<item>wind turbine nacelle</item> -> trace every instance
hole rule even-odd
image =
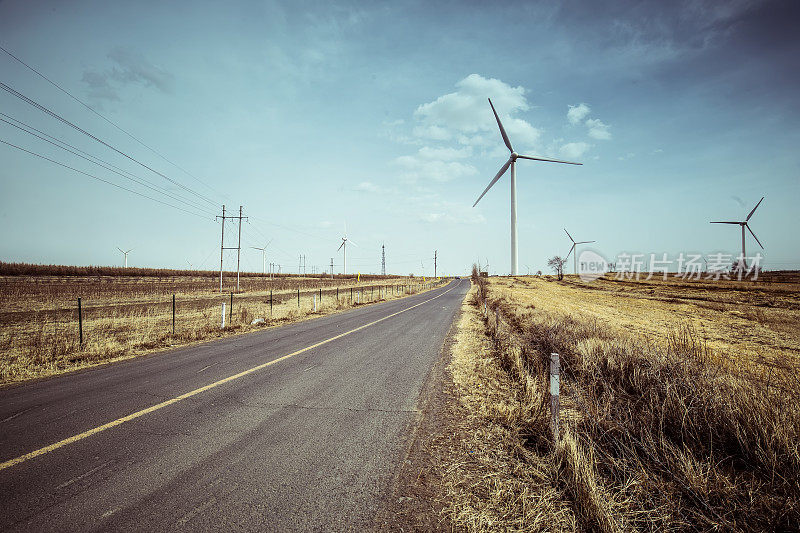
[[[519,154],[515,152],[512,151],[511,156],[510,156],[512,160],[516,160],[518,158]]]

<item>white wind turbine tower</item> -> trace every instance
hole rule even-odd
[[[351,240],[348,239],[346,225],[345,226],[345,235],[341,238],[342,242],[337,250],[343,249],[343,275],[346,275],[347,266],[346,259],[346,247],[348,242],[353,245],[357,247],[357,244]]]
[[[489,102],[499,127],[501,135],[505,144],[510,151],[510,158],[502,167],[473,205],[474,208],[480,200],[510,167],[511,169],[511,215],[511,275],[518,275],[518,270],[517,223],[516,204],[516,178],[515,163],[518,158],[540,161],[579,165],[583,163],[578,163],[554,159],[521,155],[515,152],[494,107],[490,98]]]
[[[130,249],[127,251],[123,251],[121,248],[117,247],[118,250],[123,254],[124,258],[124,267],[127,268],[128,266],[127,261],[127,257],[129,252],[133,250],[131,249]]]
[[[741,226],[741,236],[742,252],[739,264],[737,268],[746,269],[746,264],[745,259],[746,255],[745,250],[745,227],[750,232],[762,249],[765,249],[754,233],[750,228],[748,222],[764,198],[763,196],[744,221],[713,221],[709,223],[728,224],[736,224]]]
[[[263,274],[265,275],[266,273],[266,257],[265,253],[266,249],[272,241],[272,238],[265,246],[260,248],[258,247],[251,247],[251,248],[262,251]]]
[[[565,262],[573,251],[575,252],[573,256],[574,262],[574,274],[577,274],[577,248],[576,250],[577,245],[597,242],[593,240],[591,241],[582,241],[576,242],[564,227],[564,230],[572,242],[572,245],[566,257],[565,258]]]

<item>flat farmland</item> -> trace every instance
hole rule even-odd
[[[716,364],[767,379],[771,376],[785,380],[795,378],[800,367],[800,273],[767,274],[755,281],[693,280],[671,277],[664,281],[660,276],[649,280],[619,279],[611,274],[587,284],[572,276],[567,276],[560,282],[548,277],[497,278],[492,285],[498,292],[523,306],[534,306],[556,316],[569,316],[594,321],[612,331],[645,337],[652,342],[668,343],[678,334],[688,334],[702,344]]]
[[[463,305],[450,366],[456,405],[447,434],[459,434],[463,440],[434,448],[444,489],[438,495],[456,528],[474,531],[505,530],[599,531],[796,531],[800,516],[800,276],[794,272],[769,273],[754,281],[665,279],[617,279],[613,274],[586,284],[576,277],[528,276],[481,278],[474,272],[472,289]],[[555,435],[551,418],[551,355],[560,355],[559,430]]]
[[[277,325],[377,301],[400,297],[432,287],[430,280],[399,277],[376,277],[350,278],[242,276],[236,292],[236,276],[225,276],[223,293],[219,291],[219,278],[199,275],[141,276],[107,275],[80,276],[26,275],[0,276],[0,289],[5,303],[0,311],[0,384],[55,374],[83,367],[221,336]],[[83,342],[81,346],[79,335],[78,298],[81,298]],[[221,327],[223,303],[226,307],[225,328]],[[173,335],[173,294],[175,298],[175,331]]]

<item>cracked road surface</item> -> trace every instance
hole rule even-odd
[[[0,389],[0,531],[173,530],[359,530],[370,529],[394,478],[419,415],[417,403],[424,381],[439,356],[444,339],[469,285],[469,280],[456,280],[441,289],[282,327],[133,359],[68,375]]]

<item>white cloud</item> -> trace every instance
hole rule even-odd
[[[590,108],[586,103],[581,103],[575,106],[570,105],[567,113],[567,117],[570,123],[575,125],[580,123],[590,112]]]
[[[455,161],[451,161],[426,157],[424,153],[425,147],[416,155],[411,155],[401,156],[395,159],[395,164],[402,169],[402,177],[408,181],[415,182],[419,180],[431,180],[439,182],[444,182],[476,174],[477,170],[473,165]],[[428,155],[434,151],[428,150]]]
[[[430,210],[422,213],[418,215],[419,220],[428,223],[468,225],[477,224],[482,224],[486,222],[485,218],[480,212],[463,205],[446,201],[441,202],[434,202],[425,207]]]
[[[443,213],[428,213],[420,215],[420,219],[425,222],[433,223],[438,222],[444,218],[445,214]]]
[[[378,186],[368,181],[363,181],[354,187],[353,190],[361,192],[370,192],[372,193],[377,192],[380,190]]]
[[[448,140],[452,138],[452,134],[445,128],[435,125],[414,126],[413,133],[414,135],[421,138],[440,141]]]
[[[456,84],[457,91],[443,95],[433,101],[419,106],[414,112],[414,116],[420,124],[414,128],[414,134],[423,138],[437,140],[449,140],[455,137],[460,144],[471,146],[487,144],[487,140],[481,133],[493,133],[493,142],[499,141],[499,133],[495,119],[486,99],[490,97],[512,142],[526,148],[531,148],[537,145],[542,132],[526,121],[512,116],[516,113],[530,108],[525,96],[525,89],[521,86],[513,87],[500,80],[492,78],[485,78],[477,74],[471,74]]]
[[[576,159],[581,157],[591,148],[590,144],[583,142],[570,142],[572,143],[567,143],[561,146],[559,149],[560,154],[565,157],[571,159]]]
[[[589,130],[588,133],[589,136],[595,139],[602,140],[607,140],[611,139],[611,134],[609,130],[610,126],[604,123],[598,119],[586,119],[585,124]]]
[[[446,148],[431,148],[426,146],[419,149],[418,153],[421,158],[429,160],[436,159],[447,160],[462,159],[471,155],[471,150],[468,148],[464,149]]]

